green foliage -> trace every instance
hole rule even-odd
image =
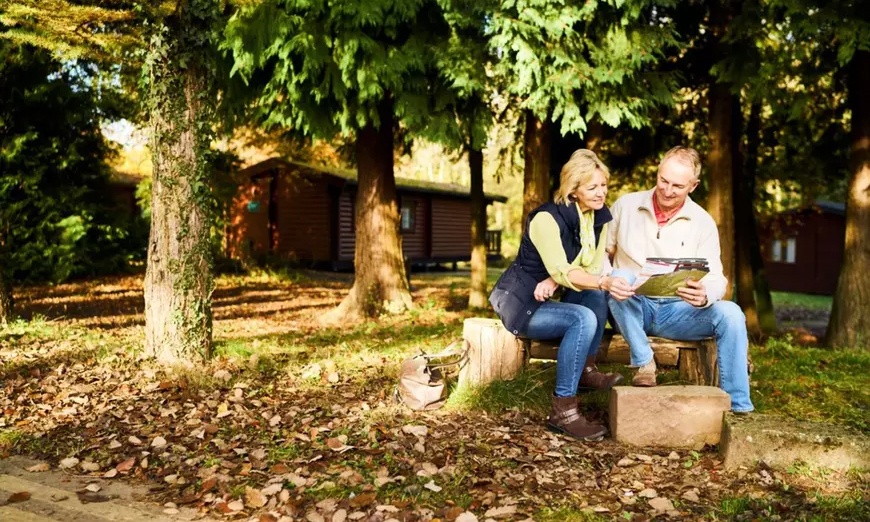
[[[0,173],[0,234],[5,244],[6,267],[16,281],[61,281],[73,276],[115,272],[125,267],[129,260],[144,255],[144,236],[136,234],[135,217],[120,211],[112,199],[108,172],[105,161],[110,151],[99,129],[100,108],[97,96],[90,88],[82,68],[74,63],[66,66],[52,59],[46,52],[0,40]]]
[[[595,117],[614,127],[624,122],[637,128],[647,123],[654,107],[670,104],[676,88],[675,77],[657,67],[665,52],[676,45],[676,37],[670,24],[664,23],[656,14],[661,7],[649,2],[586,2],[581,4],[535,0],[521,0],[500,3],[493,12],[490,27],[491,47],[500,56],[496,73],[506,79],[508,93],[521,99],[521,107],[533,111],[540,119],[561,122],[561,133],[585,132],[587,121]]]
[[[421,128],[428,123],[432,90],[440,88],[435,75],[433,43],[446,37],[447,26],[435,2],[414,0],[372,0],[348,3],[333,3],[320,0],[267,0],[235,13],[227,27],[225,48],[236,60],[233,72],[242,75],[258,95],[254,110],[256,118],[267,126],[278,126],[307,134],[329,138],[338,133],[349,135],[370,124],[379,125],[378,104],[387,99],[392,101],[397,118],[412,128]]]

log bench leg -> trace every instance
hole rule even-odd
[[[714,386],[719,386],[719,376],[717,362],[717,349],[715,341],[711,340],[704,340],[699,342],[696,347],[681,347],[679,357],[679,373],[681,380],[688,381],[699,385]]]
[[[463,338],[468,349],[466,361],[460,369],[458,380],[458,386],[475,386],[484,385],[492,381],[513,379],[520,371],[526,362],[526,352],[523,341],[506,330],[499,319],[474,318],[464,319],[463,328]]]

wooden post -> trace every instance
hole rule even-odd
[[[719,386],[719,377],[717,361],[717,348],[715,340],[710,339],[696,342],[696,347],[692,348],[684,348],[680,350],[679,361],[679,367],[680,379],[702,385],[715,386]]]
[[[515,377],[522,368],[525,362],[525,354],[523,342],[504,328],[500,320],[496,319],[474,318],[464,319],[463,330],[463,338],[467,344],[468,353],[467,361],[460,369],[458,381],[459,386],[476,386],[483,385],[496,380],[509,380]]]

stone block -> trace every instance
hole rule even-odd
[[[726,469],[733,469],[742,466],[752,467],[762,460],[769,468],[786,469],[799,461],[815,468],[826,468],[839,470],[858,469],[870,469],[870,437],[858,431],[833,424],[798,420],[779,416],[754,413],[747,415],[738,415],[727,413],[724,420],[720,449]]]
[[[721,389],[707,386],[661,386],[649,388],[618,386],[611,389],[609,412],[611,433],[616,441],[638,446],[653,446],[675,448],[694,448],[719,443],[721,434],[723,413],[730,410],[730,396]]]

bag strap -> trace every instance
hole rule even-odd
[[[433,354],[427,354],[420,348],[420,357],[424,358],[427,362],[427,366],[431,369],[437,369],[455,366],[460,366],[467,360],[468,354],[469,343],[463,339],[461,339],[451,343],[441,352]],[[431,363],[432,360],[456,356],[460,356],[454,361],[439,363]],[[457,353],[454,348],[461,343],[463,347],[462,351]]]

